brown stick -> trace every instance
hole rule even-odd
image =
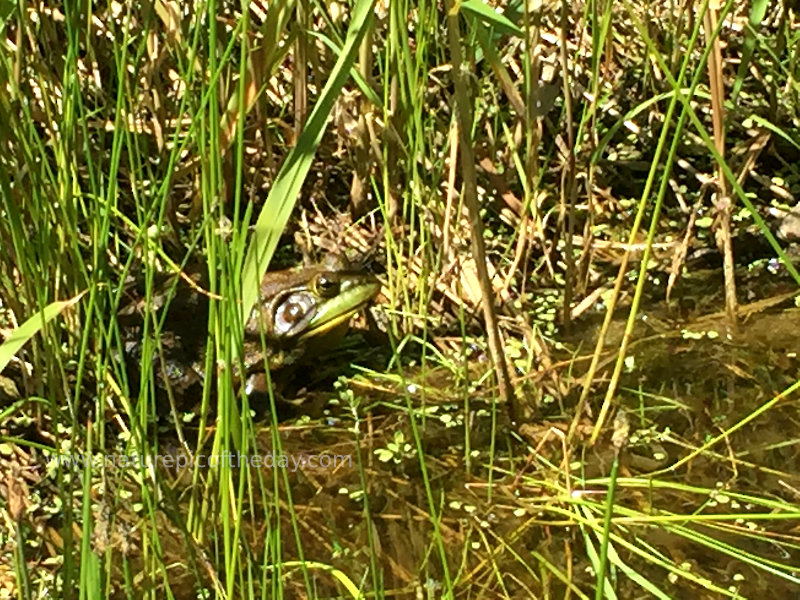
[[[463,67],[459,33],[458,10],[454,8],[452,0],[446,0],[446,8],[448,15],[448,38],[450,50],[459,128],[461,168],[464,190],[464,200],[468,213],[470,224],[472,253],[475,259],[476,269],[482,297],[482,302],[490,356],[492,361],[497,379],[499,396],[508,404],[512,422],[521,417],[511,385],[494,305],[494,298],[486,264],[486,256],[477,197],[477,181],[474,155],[471,137],[472,120],[471,107],[467,91],[466,72]]]

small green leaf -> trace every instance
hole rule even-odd
[[[710,228],[713,222],[713,217],[701,217],[696,220],[696,226],[699,228],[706,229]]]
[[[392,460],[394,456],[394,453],[387,449],[376,449],[375,454],[379,461],[386,463]]]

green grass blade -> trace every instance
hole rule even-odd
[[[26,320],[23,324],[16,328],[0,347],[0,372],[2,372],[16,353],[37,333],[47,324],[67,308],[78,302],[86,292],[84,291],[68,300],[53,302],[31,317]]]
[[[755,51],[758,29],[765,17],[769,3],[767,0],[755,0],[752,4],[748,22],[741,60],[736,75],[731,96],[731,102],[735,103],[740,92],[746,76],[751,66],[751,60]]]
[[[256,223],[245,259],[242,278],[243,300],[243,314],[247,316],[257,300],[258,284],[266,270],[296,201],[304,179],[310,169],[314,155],[326,129],[328,118],[341,89],[350,75],[350,71],[357,57],[361,41],[369,26],[372,16],[374,0],[359,0],[354,7],[350,25],[344,46],[325,86],[295,146],[290,152],[280,170]]]
[[[465,14],[475,18],[489,26],[495,28],[497,32],[522,37],[524,33],[522,29],[515,25],[512,21],[502,14],[497,12],[490,6],[479,0],[468,0],[461,4],[460,8]]]

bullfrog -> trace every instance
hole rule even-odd
[[[264,390],[266,369],[273,371],[295,364],[307,355],[329,348],[340,340],[346,331],[351,317],[373,299],[379,291],[379,284],[373,276],[362,270],[351,268],[335,257],[329,257],[321,264],[266,273],[260,285],[259,300],[245,324],[245,338],[241,356],[244,372],[236,365],[232,366],[237,379],[244,382],[247,395]],[[164,393],[176,407],[184,409],[196,404],[201,397],[205,369],[204,364],[209,298],[196,290],[204,287],[202,276],[192,276],[193,286],[182,281],[172,286],[174,295],[169,304],[158,294],[151,302],[151,310],[163,324],[153,356],[153,377],[159,404]],[[129,381],[132,391],[138,390],[141,365],[142,302],[138,301],[119,313]],[[160,314],[164,307],[168,305],[167,315]]]

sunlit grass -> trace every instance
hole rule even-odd
[[[797,439],[754,441],[759,423],[772,422],[778,436],[795,389],[732,360],[725,368],[769,384],[739,393],[768,398],[724,416],[723,387],[680,386],[637,391],[626,342],[599,343],[589,359],[589,334],[565,351],[556,325],[575,303],[618,274],[615,297],[634,291],[627,332],[641,325],[642,297],[651,284],[649,253],[670,218],[711,211],[712,176],[720,171],[795,279],[800,278],[757,211],[762,206],[739,156],[760,156],[752,128],[796,148],[795,47],[788,7],[768,16],[763,2],[746,13],[732,1],[721,7],[718,33],[731,52],[747,47],[735,71],[729,111],[725,134],[744,151],[721,153],[715,145],[724,131],[710,127],[707,58],[716,42],[697,15],[629,2],[538,8],[512,2],[501,12],[477,0],[444,7],[427,1],[378,3],[256,3],[24,4],[0,8],[0,294],[5,342],[0,348],[0,372],[20,390],[2,392],[2,457],[33,463],[9,466],[2,507],[18,597],[227,597],[449,597],[487,593],[498,597],[670,597],[705,590],[722,598],[753,594],[759,577],[794,590],[800,542],[790,524],[799,517],[797,474],[769,463]],[[310,249],[365,248],[382,267],[386,365],[373,362],[335,387],[337,409],[320,418],[281,423],[274,389],[267,410],[252,406],[235,378],[244,327],[264,272],[288,240]],[[209,321],[194,323],[207,342],[202,393],[190,410],[159,397],[153,364],[165,349],[163,295],[168,302],[199,264],[210,305]],[[167,456],[345,453],[354,466],[325,473],[195,462],[186,472],[146,465],[43,463],[42,456]],[[142,290],[140,385],[134,386],[120,360],[130,339],[118,316],[137,284]],[[487,300],[498,310],[499,365],[509,367],[520,410],[512,417],[497,384],[486,335]],[[595,242],[639,244],[645,218],[650,224],[642,255],[602,264]],[[636,197],[621,197],[608,171],[628,160],[643,164]],[[796,185],[790,164],[770,183],[790,196]],[[335,167],[348,173],[350,206],[336,185]],[[559,298],[541,304],[543,287],[559,289]],[[685,176],[687,156],[704,180]],[[611,325],[615,300],[601,297]],[[760,98],[760,73],[773,98]],[[489,288],[481,286],[480,265],[488,270]],[[631,428],[611,420],[625,412]],[[689,212],[667,204],[678,196]]]

